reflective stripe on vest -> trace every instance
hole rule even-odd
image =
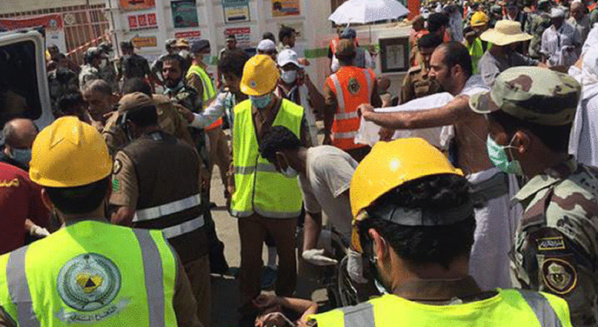
[[[211,99],[213,99],[216,95],[216,93],[213,82],[205,70],[201,67],[197,65],[192,65],[189,69],[187,76],[191,74],[195,74],[199,76],[203,86],[202,103],[203,107],[207,108]],[[205,128],[206,132],[212,130],[222,125],[224,123],[221,117],[209,126]]]
[[[160,327],[165,326],[165,320],[164,303],[163,270],[161,257],[157,246],[151,237],[149,230],[137,229],[132,229],[139,243],[143,260],[145,285],[149,311],[149,327]]]
[[[562,327],[562,323],[554,310],[546,298],[541,294],[533,291],[517,289],[517,290],[525,300],[536,316],[542,327]]]
[[[567,304],[564,300],[553,295],[523,290],[507,290],[497,289],[498,295],[490,298],[468,303],[448,305],[432,305],[413,302],[394,295],[386,295],[355,306],[342,308],[315,315],[310,315],[308,319],[317,321],[318,325],[324,327],[375,327],[377,321],[380,327],[391,326],[436,326],[449,325],[453,327],[465,327],[475,325],[483,325],[503,327],[520,326],[532,326],[555,327],[570,326]]]
[[[344,314],[344,327],[375,327],[374,308],[373,303],[366,302],[358,305],[341,309]]]
[[[40,324],[34,311],[33,312],[32,301],[29,285],[25,271],[25,258],[28,247],[22,247],[15,251],[10,253],[6,270],[8,288],[10,295],[11,301],[17,305],[17,315],[16,320],[20,326],[27,327],[38,327]]]
[[[162,205],[154,207],[138,210],[133,218],[133,222],[142,222],[160,218],[180,212],[201,205],[201,200],[200,195],[196,194],[189,197]],[[161,230],[167,239],[170,239],[196,230],[204,226],[205,222],[203,215],[201,215],[195,218],[173,226],[162,228]]]
[[[353,141],[360,124],[360,120],[357,111],[357,107],[363,103],[370,103],[373,92],[373,72],[369,69],[363,69],[351,66],[343,67],[336,73],[331,75],[329,81],[327,81],[328,85],[336,96],[337,106],[334,117],[334,122],[332,128],[333,145],[345,150],[364,146],[355,144]],[[367,92],[361,90],[355,95],[346,93],[349,82],[351,78],[358,78],[362,84],[364,80],[367,87]],[[358,76],[358,72],[364,75]]]
[[[150,327],[162,327],[166,325],[165,300],[163,265],[162,258],[156,243],[152,238],[149,230],[133,229],[134,234],[140,247],[146,291]],[[27,246],[10,253],[6,269],[6,279],[8,286],[8,290],[11,301],[16,306],[17,312],[16,321],[20,327],[38,327],[41,325],[33,309],[33,302],[25,268],[26,253],[30,246]],[[15,317],[8,317],[14,319]]]
[[[137,210],[133,218],[133,222],[144,221],[155,219],[183,211],[199,205],[201,204],[201,199],[199,194],[195,194],[186,198],[175,201],[165,204],[149,208]]]
[[[298,217],[301,211],[302,196],[296,178],[288,178],[277,172],[274,166],[259,154],[259,146],[256,132],[253,121],[251,101],[247,100],[238,104],[234,109],[235,122],[233,126],[233,164],[235,172],[234,176],[236,188],[231,200],[231,214],[236,217],[245,217],[256,214],[269,218],[291,218]],[[272,126],[285,126],[298,137],[300,136],[304,109],[284,98]]]

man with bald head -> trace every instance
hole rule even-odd
[[[589,15],[584,12],[584,8],[583,4],[580,0],[576,0],[571,3],[570,10],[570,17],[567,22],[578,30],[581,35],[582,43],[586,40],[590,30],[591,30],[591,24],[590,20]]]
[[[0,155],[0,161],[22,169],[28,172],[31,158],[31,148],[34,140],[38,132],[38,129],[30,119],[18,118],[10,121],[5,124],[3,129],[4,143],[4,147]]]

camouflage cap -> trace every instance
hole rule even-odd
[[[475,113],[486,114],[500,110],[512,116],[521,120],[541,125],[556,126],[565,125],[573,121],[580,96],[581,86],[574,78],[566,74],[539,67],[515,67],[506,70],[497,77],[491,90],[473,95],[470,99],[469,106]]]
[[[131,93],[124,96],[120,99],[118,109],[118,113],[124,113],[130,111],[134,109],[155,107],[155,101],[147,95],[143,93],[139,92],[134,92],[136,93]]]

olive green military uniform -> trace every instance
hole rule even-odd
[[[529,51],[529,56],[535,59],[539,59],[541,56],[540,50],[541,48],[542,35],[545,30],[551,26],[551,20],[549,14],[541,11],[537,11],[537,12],[530,15],[530,23],[526,24],[526,32],[534,37],[530,40]]]
[[[401,88],[401,93],[400,102],[403,104],[414,99],[437,93],[441,91],[441,87],[437,81],[429,78],[429,70],[421,66],[416,66],[409,69],[403,81],[403,84]]]
[[[106,66],[100,67],[99,71],[100,77],[100,78],[108,83],[111,87],[113,91],[114,92],[118,92],[119,90],[117,78],[118,75],[115,66],[114,60],[112,60],[108,59],[108,62]]]
[[[529,181],[516,195],[514,199],[522,204],[524,211],[516,233],[514,245],[510,253],[514,275],[522,288],[544,291],[563,297],[569,304],[573,326],[597,326],[598,319],[598,168],[583,166],[570,157],[554,167],[547,169],[542,173],[530,177]],[[477,113],[488,113],[499,110],[520,120],[549,127],[565,126],[572,123],[576,112],[581,90],[579,83],[569,75],[537,67],[515,67],[505,71],[498,76],[491,91],[472,96],[470,105]],[[535,158],[540,162],[546,158]]]
[[[158,116],[158,121],[160,126],[163,131],[176,137],[191,145],[194,145],[189,132],[187,122],[176,109],[172,101],[166,95],[153,95],[153,99],[156,104]],[[102,132],[102,136],[106,142],[111,155],[114,155],[118,149],[124,146],[128,143],[127,137],[118,122],[119,115],[116,111],[108,119]]]

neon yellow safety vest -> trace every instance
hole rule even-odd
[[[233,162],[235,173],[235,185],[236,189],[231,201],[231,213],[237,217],[245,217],[256,213],[264,217],[273,218],[289,218],[298,217],[301,211],[302,197],[298,184],[297,178],[288,178],[277,172],[275,166],[261,156],[258,150],[258,142],[252,116],[252,106],[250,100],[245,100],[237,105],[234,109],[235,122],[233,126]],[[274,121],[272,126],[284,126],[299,137],[301,129],[301,124],[304,113],[303,108],[283,98],[281,107]]]
[[[484,54],[484,51],[481,39],[477,37],[472,44],[467,46],[469,53],[471,57],[472,65],[472,70],[473,74],[476,74],[478,69],[478,63],[481,58]],[[490,44],[487,45],[490,46]]]
[[[8,315],[21,327],[86,326],[177,326],[173,303],[177,269],[176,259],[161,231],[134,229],[117,226],[102,222],[87,220],[65,227],[44,239],[0,257],[0,304]]]
[[[413,302],[394,295],[385,295],[381,297],[355,306],[339,309],[308,317],[317,321],[317,327],[400,327],[404,326],[423,327],[449,326],[454,327],[483,327],[490,326],[507,327],[520,326],[529,327],[554,326],[571,327],[568,306],[564,300],[554,295],[522,290],[504,290],[498,289],[499,294],[488,299],[461,304],[445,305],[432,305]]]
[[[216,92],[213,83],[211,79],[204,69],[198,65],[192,64],[188,70],[186,78],[189,78],[191,74],[195,74],[199,76],[202,82],[203,88],[203,107],[205,108],[208,106],[209,100],[216,96]]]

